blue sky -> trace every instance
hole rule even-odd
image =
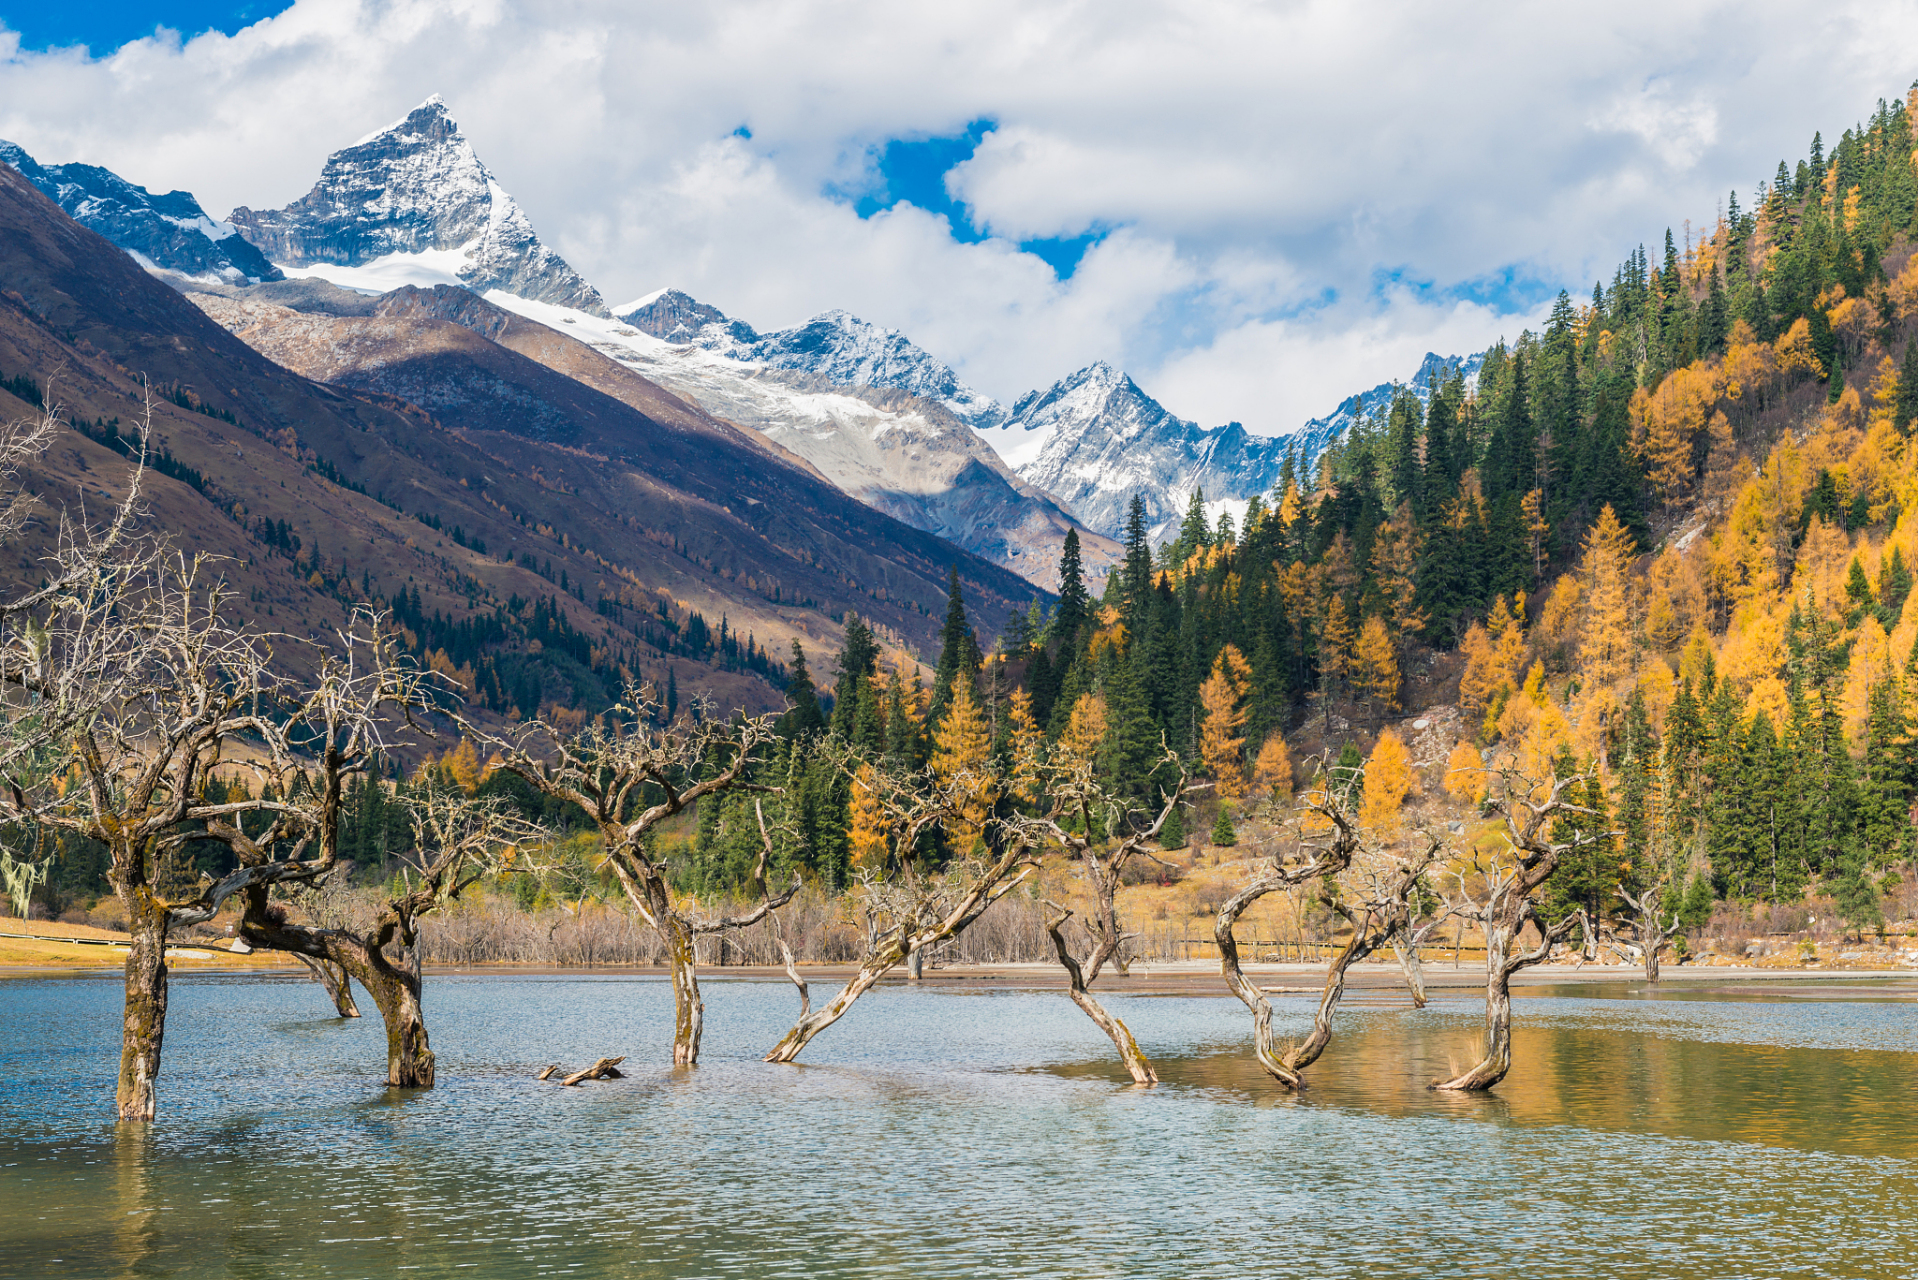
[[[69,0],[0,0],[0,19],[23,35],[24,51],[0,62],[0,133],[44,162],[98,163],[154,190],[190,190],[216,218],[237,205],[274,209],[307,192],[327,155],[441,93],[478,153],[548,243],[612,299],[674,286],[767,330],[838,307],[903,332],[984,392],[1008,400],[1105,359],[1185,418],[1288,432],[1360,389],[1412,373],[1426,351],[1463,355],[1539,322],[1560,286],[1581,303],[1636,245],[1709,224],[1732,187],[1745,194],[1822,130],[1829,139],[1913,82],[1917,0],[1614,0],[1605,6],[1376,0],[1304,6],[1251,0],[975,0],[963,6],[861,0],[162,0],[158,8]],[[163,24],[189,38],[105,56]],[[79,40],[96,56],[34,53]]]
[[[997,128],[997,121],[984,118],[973,121],[957,134],[939,137],[890,139],[872,151],[877,185],[852,197],[853,207],[863,220],[903,202],[947,219],[954,240],[965,245],[983,242],[992,232],[975,225],[971,209],[951,198],[945,176],[957,166],[971,159],[983,139]],[[1047,263],[1061,281],[1072,277],[1088,249],[1109,235],[1109,228],[1096,228],[1075,236],[1020,240],[1017,247]],[[829,188],[829,193],[845,198],[847,194]]]
[[[84,43],[95,55],[115,49],[127,42],[153,34],[156,26],[167,26],[188,38],[214,29],[230,35],[262,19],[274,16],[291,7],[292,0],[175,0],[161,8],[149,3],[127,3],[122,0],[0,0],[0,21],[21,35],[24,48],[37,50]]]

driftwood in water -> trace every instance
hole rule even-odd
[[[586,1080],[609,1079],[623,1078],[623,1074],[616,1069],[617,1065],[625,1060],[623,1056],[598,1059],[592,1066],[563,1078],[559,1083],[563,1086],[575,1086]]]
[[[561,1069],[559,1064],[553,1064],[544,1068],[537,1074],[536,1079],[540,1081],[545,1081]]]

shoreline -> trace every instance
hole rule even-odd
[[[1695,992],[1717,987],[1756,995],[1755,984],[1798,989],[1765,994],[1827,993],[1848,983],[1870,983],[1859,994],[1918,998],[1918,970],[1871,968],[1779,968],[1721,965],[1666,965],[1655,988],[1635,965],[1538,965],[1513,977],[1514,989],[1598,985]],[[879,986],[960,992],[994,990],[1065,990],[1065,975],[1056,963],[1026,962],[929,969],[916,984],[900,968],[882,978]],[[1214,962],[1180,961],[1157,965],[1134,965],[1131,975],[1103,974],[1095,988],[1102,995],[1228,996]],[[491,977],[667,981],[667,969],[657,966],[564,967],[501,964],[427,967],[427,979]],[[1243,966],[1267,994],[1282,997],[1317,996],[1325,970],[1323,962],[1275,962]],[[1356,966],[1347,976],[1347,997],[1366,1004],[1409,1002],[1403,976],[1395,964]],[[1424,979],[1431,1000],[1448,1002],[1478,994],[1484,983],[1482,968],[1427,965]],[[176,968],[176,975],[253,976],[272,980],[314,981],[306,971],[292,964],[230,964],[214,959]],[[0,965],[0,980],[63,978],[102,980],[121,976],[120,966],[92,964],[32,965]],[[698,971],[702,982],[790,982],[783,968],[775,966],[708,966]],[[840,984],[857,972],[853,964],[799,965],[808,983]]]

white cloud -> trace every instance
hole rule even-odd
[[[1445,302],[1462,284],[1509,275],[1565,283],[1581,296],[1631,248],[1686,220],[1704,224],[1731,187],[1745,193],[1822,129],[1830,139],[1904,84],[1918,16],[1911,3],[1803,6],[1627,0],[1608,6],[1138,0],[980,0],[965,6],[909,6],[873,0],[713,0],[703,6],[622,0],[299,0],[288,12],[231,36],[144,39],[109,55],[0,53],[0,132],[44,160],[99,162],[151,187],[192,189],[217,217],[236,204],[273,208],[305,192],[324,157],[438,91],[544,236],[611,297],[675,284],[765,327],[839,306],[902,329],[991,393],[1009,397],[1098,357],[1125,364],[1181,415],[1280,432],[1378,380],[1407,375],[1426,348],[1459,352],[1528,321],[1483,305]],[[905,207],[863,221],[826,192],[870,177],[871,149],[890,137],[948,134],[981,117],[999,126],[949,184],[982,224],[1011,239],[1115,228],[1066,282],[1004,240],[959,245],[939,218]],[[1379,279],[1420,281],[1424,293],[1379,289]]]

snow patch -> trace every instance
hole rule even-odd
[[[327,263],[315,263],[297,266],[276,264],[289,279],[301,276],[316,277],[341,287],[358,292],[378,295],[409,285],[426,288],[444,285],[466,288],[458,273],[468,262],[467,250],[451,249],[390,254],[355,266]]]

